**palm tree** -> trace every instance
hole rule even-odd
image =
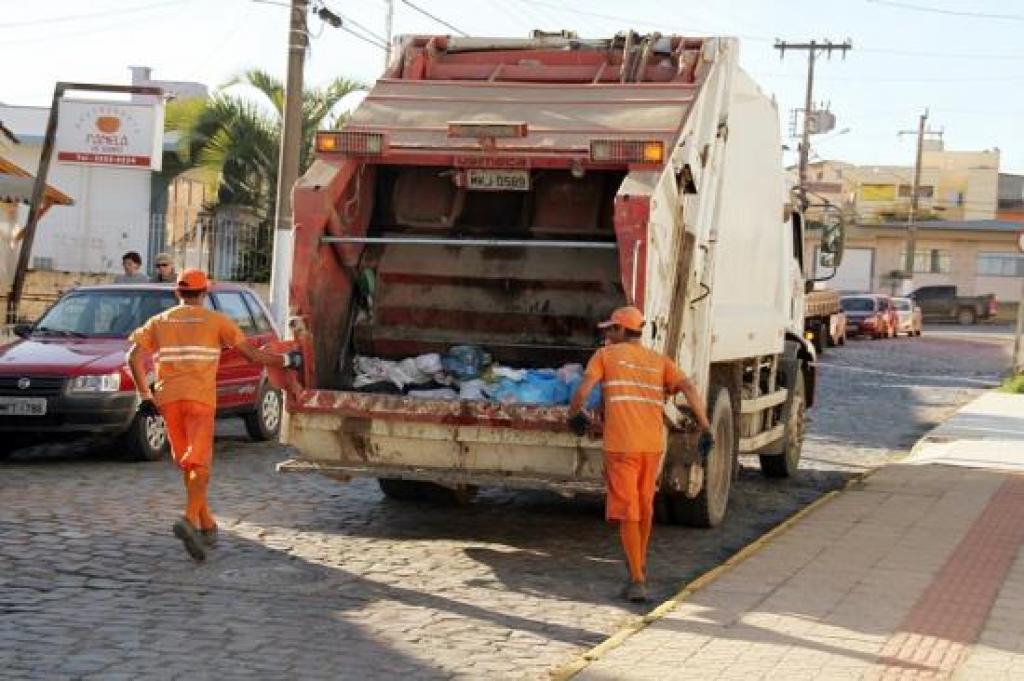
[[[166,115],[166,129],[178,135],[177,151],[165,159],[163,175],[170,177],[191,169],[200,169],[217,193],[217,203],[249,206],[263,219],[273,216],[284,105],[284,85],[279,79],[262,70],[252,69],[231,80],[209,99],[187,101],[169,104]],[[313,141],[316,130],[338,127],[348,115],[333,116],[332,111],[342,98],[354,91],[365,89],[364,85],[338,77],[324,87],[303,91],[302,146],[300,157],[300,172],[305,171],[312,162]],[[264,96],[263,104],[225,91],[235,85],[249,85]]]

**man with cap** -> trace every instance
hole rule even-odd
[[[154,264],[156,271],[152,278],[152,282],[157,283],[175,283],[178,278],[173,259],[171,255],[167,253],[159,253],[154,260]]]
[[[239,327],[227,316],[203,307],[209,283],[206,273],[196,269],[187,269],[180,274],[176,289],[179,305],[151,318],[131,334],[128,361],[141,401],[139,413],[146,416],[163,415],[174,462],[183,470],[186,493],[186,505],[183,518],[173,524],[173,534],[182,540],[189,555],[197,561],[205,560],[207,548],[215,545],[217,526],[207,503],[207,490],[212,462],[214,425],[216,409],[216,379],[221,350],[232,346],[249,361],[271,367],[296,368],[301,366],[301,355],[298,351],[285,354],[269,353],[250,345]],[[156,382],[150,387],[143,358],[145,353],[151,353],[155,361]]]
[[[593,388],[600,383],[604,412],[604,469],[607,492],[606,518],[619,523],[621,539],[629,569],[629,580],[622,595],[630,601],[642,602],[647,600],[646,579],[646,556],[653,523],[653,504],[666,442],[666,430],[663,419],[663,409],[666,398],[680,392],[684,394],[702,430],[698,446],[705,457],[713,445],[710,423],[700,395],[695,386],[672,360],[642,345],[644,317],[637,307],[623,307],[614,311],[609,320],[598,325],[605,330],[606,343],[589,361],[581,384],[570,404],[570,426],[577,435],[585,434],[588,422],[581,410]]]

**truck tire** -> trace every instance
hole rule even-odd
[[[799,467],[806,422],[806,402],[803,372],[798,369],[793,387],[788,420],[786,424],[781,453],[772,455],[763,455],[759,457],[762,474],[769,478],[788,478],[795,475]]]
[[[165,425],[162,417],[148,417],[136,414],[129,428],[124,434],[122,438],[129,460],[136,461],[156,461],[162,459],[168,454],[169,446]]]
[[[734,416],[731,395],[727,388],[712,384],[710,393],[712,397],[709,411],[715,446],[705,465],[704,484],[699,494],[691,500],[682,493],[665,493],[665,504],[674,523],[693,527],[710,528],[719,525],[725,517],[733,474],[735,469],[738,425]]]
[[[283,400],[280,392],[272,387],[267,381],[261,385],[254,410],[243,417],[247,433],[253,440],[262,442],[276,440],[280,431],[283,409]]]
[[[957,314],[957,320],[960,325],[972,325],[976,323],[976,318],[977,316],[975,312],[972,308],[964,307],[959,310]]]
[[[400,501],[432,502],[444,505],[463,506],[469,504],[476,495],[478,487],[469,485],[461,486],[455,489],[434,483],[416,480],[408,480],[397,478],[378,478],[378,484],[382,492],[386,497]]]
[[[827,332],[823,330],[825,325],[819,322],[813,326],[813,345],[818,356],[819,355],[824,355],[826,348],[826,338]]]

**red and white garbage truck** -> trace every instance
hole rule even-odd
[[[807,408],[814,402],[815,351],[804,338],[804,228],[785,187],[777,106],[737,64],[738,42],[729,38],[625,34],[606,39],[584,39],[565,33],[521,39],[437,36],[403,37],[388,67],[341,130],[318,133],[315,162],[294,187],[294,257],[290,293],[290,327],[305,353],[305,369],[288,398],[284,440],[298,451],[281,469],[378,478],[387,495],[408,498],[440,486],[462,496],[480,486],[551,489],[567,495],[602,490],[600,433],[578,438],[566,428],[567,407],[365,393],[354,387],[354,356],[397,360],[471,343],[486,348],[496,361],[511,367],[556,367],[567,362],[584,363],[601,342],[594,325],[619,305],[636,304],[647,316],[644,343],[673,357],[705,394],[717,444],[704,466],[701,492],[687,496],[697,436],[684,407],[665,405],[671,432],[658,500],[659,514],[673,522],[712,527],[723,520],[739,456],[758,456],[765,476],[786,478],[798,470]]]

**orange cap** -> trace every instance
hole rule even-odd
[[[638,308],[631,306],[617,308],[612,314],[609,320],[599,323],[598,327],[603,329],[613,326],[619,326],[625,329],[638,332],[642,330],[645,322],[643,314]]]
[[[202,271],[198,269],[186,269],[179,275],[177,283],[177,289],[181,291],[196,292],[207,291],[209,284],[209,280],[206,274]]]

